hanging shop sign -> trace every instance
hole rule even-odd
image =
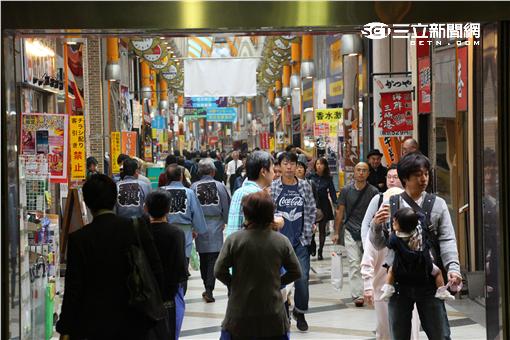
[[[120,101],[121,123],[121,130],[132,130],[133,126],[133,116],[131,110],[131,102],[130,98],[129,89],[127,86],[122,86],[121,84],[120,89]]]
[[[137,132],[134,132],[122,131],[121,136],[121,151],[122,153],[130,156],[131,157],[135,157],[137,156],[136,152],[137,146]]]
[[[207,111],[205,109],[201,108],[196,108],[198,109],[184,109],[184,120],[187,121],[192,121],[204,118],[206,118]]]
[[[468,85],[468,50],[467,46],[457,48],[457,107],[457,111],[467,111],[468,107],[468,97],[467,93]]]
[[[208,143],[210,146],[214,146],[215,145],[219,142],[219,137],[215,136],[212,136],[208,138]]]
[[[152,130],[150,126],[146,126],[143,131],[144,131],[144,160],[147,162],[153,162],[153,148],[152,133],[151,135]]]
[[[260,143],[261,149],[267,150],[270,149],[270,143],[269,132],[264,132],[260,133]]]
[[[381,100],[382,116],[378,127],[382,130],[381,136],[400,136],[412,134],[413,127],[412,104],[412,95],[411,91],[404,91],[400,92],[380,93]]]
[[[315,121],[318,123],[322,122],[323,123],[327,123],[331,122],[336,123],[342,118],[343,113],[343,109],[341,108],[335,108],[331,109],[319,109],[315,110]]]
[[[275,139],[274,137],[270,137],[269,142],[269,150],[274,151],[275,151]]]
[[[186,108],[206,108],[227,107],[228,105],[228,97],[185,97],[185,101],[184,106]]]
[[[111,145],[112,173],[115,174],[119,174],[120,172],[120,168],[116,161],[121,152],[121,137],[120,132],[112,132],[111,134],[111,138],[110,147]]]
[[[67,61],[66,65],[67,69],[69,89],[68,91],[72,100],[67,101],[68,107],[68,112],[72,114],[83,114],[84,109],[83,64],[83,57],[82,52],[84,44],[82,43],[76,43],[78,44],[66,45],[67,51]]]
[[[212,122],[228,122],[232,123],[237,121],[237,108],[232,107],[228,107],[226,108],[207,108],[207,112],[206,117],[207,121]]]
[[[430,60],[429,56],[418,58],[418,114],[431,114],[431,73]]]
[[[160,115],[156,115],[152,120],[151,124],[152,128],[157,129],[165,129],[167,126],[166,122],[166,118]]]
[[[143,54],[143,58],[150,62],[155,62],[160,60],[163,54],[163,50],[160,44],[157,45],[151,48]]]
[[[284,132],[280,131],[279,131],[277,132],[276,133],[276,143],[279,144],[284,144]]]
[[[164,78],[168,80],[172,80],[176,78],[178,74],[178,71],[175,65],[169,65],[169,66],[162,70],[161,73],[161,74]]]
[[[302,83],[303,89],[303,108],[309,108],[313,107],[313,79],[303,79]]]
[[[138,129],[141,127],[142,119],[142,105],[137,100],[133,100],[132,102],[133,110],[133,128]]]
[[[135,50],[139,52],[142,52],[147,51],[152,47],[153,47],[156,42],[156,40],[151,38],[146,38],[148,39],[137,39],[131,40],[131,43]]]
[[[22,113],[21,136],[21,154],[26,154],[30,155],[43,154],[47,156],[50,176],[50,181],[58,183],[67,182],[68,176],[68,116],[60,114]]]
[[[86,178],[86,161],[85,157],[86,153],[85,148],[85,124],[83,116],[70,116],[70,138],[71,172],[71,180],[82,180]]]
[[[412,82],[410,77],[386,77],[374,76],[374,118],[376,127],[375,132],[377,137],[387,137],[412,135],[412,99],[411,95],[412,87]]]

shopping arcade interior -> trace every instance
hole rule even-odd
[[[14,110],[14,112],[19,112],[19,110]],[[160,34],[157,34],[157,36],[160,36]],[[2,117],[3,119],[6,117]],[[501,182],[500,180],[500,184],[501,186]],[[5,110],[4,111],[5,113]],[[46,111],[47,111],[47,110],[46,109]],[[499,111],[498,110],[498,112],[499,112]]]

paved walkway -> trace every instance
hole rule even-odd
[[[356,308],[349,297],[349,283],[344,274],[344,288],[340,291],[336,291],[330,283],[330,260],[326,250],[324,261],[318,261],[312,258],[312,266],[310,288],[310,309],[306,316],[310,329],[305,333],[298,331],[293,320],[291,326],[291,339],[375,339],[375,313],[372,307]],[[203,287],[199,272],[193,271],[188,284],[188,290],[186,298],[186,311],[181,338],[188,339],[219,339],[220,327],[227,305],[227,291],[223,284],[217,281],[215,292],[216,302],[207,304],[202,300]],[[471,304],[470,300],[466,301],[462,300],[446,306],[451,326],[452,339],[486,339],[485,328],[452,305],[467,303]],[[426,335],[422,332],[419,338],[427,339]],[[333,246],[329,245],[327,250],[331,251]],[[344,258],[344,270],[346,267]]]

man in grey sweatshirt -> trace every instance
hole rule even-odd
[[[414,303],[416,303],[420,316],[422,326],[429,339],[450,339],[450,330],[444,302],[434,297],[436,289],[433,280],[411,283],[401,283],[397,281],[395,286],[397,293],[392,296],[389,302],[389,313],[390,329],[393,339],[409,339],[411,332],[411,317]],[[441,262],[448,274],[447,278],[452,291],[459,290],[462,279],[460,269],[455,232],[445,200],[435,196],[429,218],[430,222],[427,228],[431,238],[436,239],[439,248],[435,258]],[[397,199],[400,207],[423,207],[432,196],[426,194],[426,190],[429,179],[430,163],[427,157],[420,153],[410,153],[401,159],[397,167],[398,175],[406,191]],[[385,200],[371,222],[369,238],[374,247],[378,249],[384,248],[391,223],[389,200]],[[406,194],[417,205],[411,206],[402,196]]]

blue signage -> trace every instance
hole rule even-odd
[[[223,107],[227,107],[228,103],[228,97],[186,97],[184,107],[187,108],[210,108]]]
[[[206,117],[207,121],[212,122],[236,122],[237,120],[237,108],[231,107],[227,107],[223,108],[207,108],[207,113]]]
[[[156,115],[153,119],[151,123],[152,128],[159,129],[164,129],[167,127],[166,118],[160,115]]]

